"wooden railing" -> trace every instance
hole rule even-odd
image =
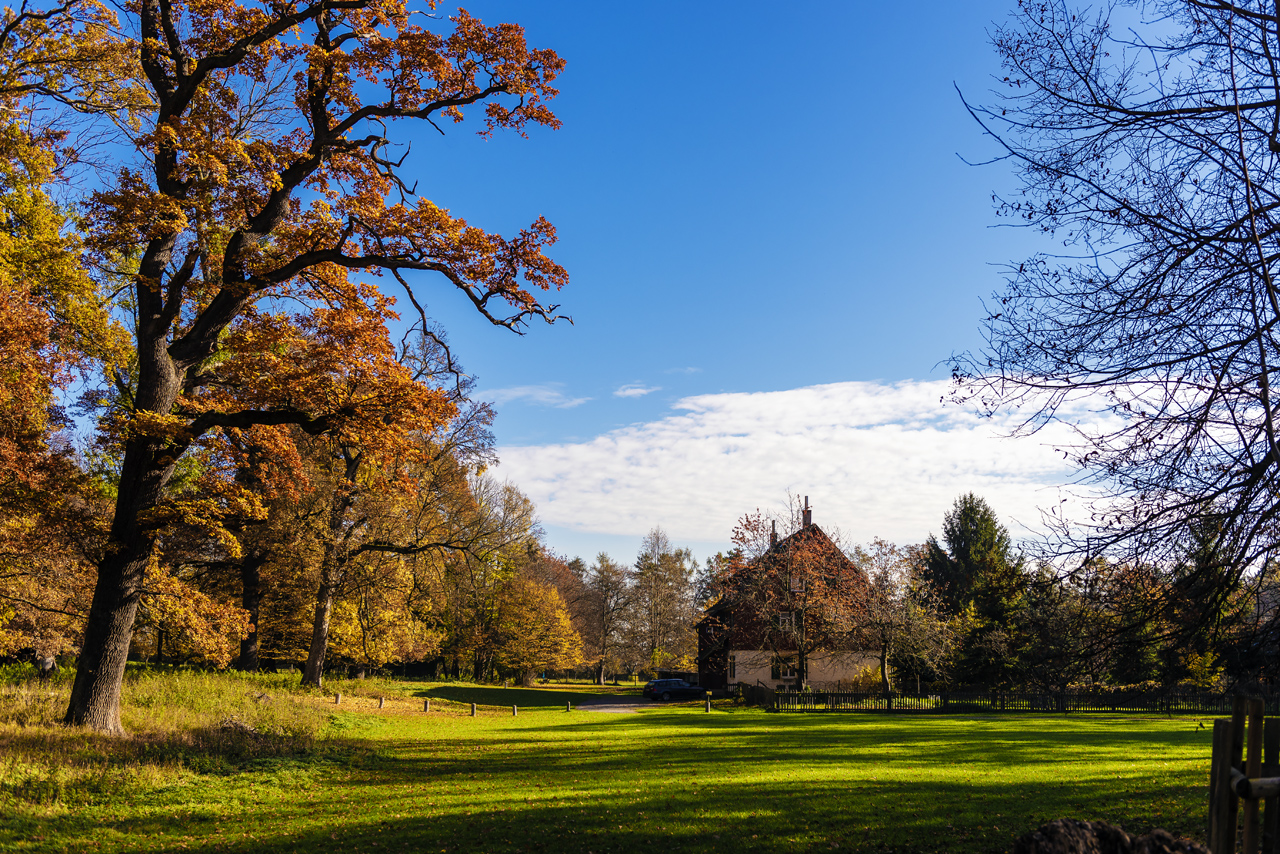
[[[754,685],[749,685],[741,682],[738,687],[738,695],[742,702],[748,705],[757,706],[770,710],[776,710],[775,690],[758,682]]]
[[[1214,721],[1209,793],[1208,847],[1213,854],[1276,854],[1280,847],[1280,719],[1264,717],[1265,703],[1261,700],[1236,697],[1231,718]]]
[[[904,712],[957,713],[990,712],[1037,713],[1046,712],[1195,714],[1222,714],[1232,712],[1233,695],[1205,693],[1181,693],[1117,692],[1113,693],[968,691],[957,691],[920,695],[840,691],[771,691],[762,685],[743,689],[752,692],[748,703],[776,711],[825,712]],[[1270,697],[1263,703],[1267,713],[1280,714],[1280,697]]]

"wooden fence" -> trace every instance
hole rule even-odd
[[[1264,718],[1265,703],[1261,700],[1236,697],[1231,718],[1214,721],[1209,788],[1208,848],[1214,854],[1276,854],[1280,849],[1280,718]]]
[[[1056,712],[1096,713],[1227,714],[1233,710],[1234,695],[1202,693],[1150,693],[1130,692],[1102,693],[967,692],[961,691],[919,695],[837,691],[774,691],[763,685],[749,686],[742,685],[741,694],[746,703],[779,712],[854,712],[953,713],[1000,712],[1027,713]],[[1270,697],[1263,702],[1266,712],[1280,715],[1280,697]]]
[[[776,691],[761,683],[750,685],[741,682],[738,687],[738,697],[747,705],[757,706],[771,710],[776,710]]]

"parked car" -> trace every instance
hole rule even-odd
[[[659,679],[649,681],[643,688],[642,695],[652,700],[663,700],[701,698],[705,696],[705,690],[699,686],[692,685],[681,679]]]

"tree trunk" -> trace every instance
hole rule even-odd
[[[308,656],[302,676],[301,684],[318,688],[322,686],[322,677],[324,661],[327,651],[327,645],[335,587],[331,580],[331,573],[326,560],[326,565],[322,572],[322,581],[318,589],[313,622],[313,634]]]
[[[126,442],[111,532],[110,546],[98,566],[98,574],[64,723],[114,734],[124,734],[120,718],[121,688],[140,597],[155,541],[155,532],[139,523],[142,515],[154,509],[174,470],[178,453],[160,440],[143,436]],[[170,370],[165,382],[156,379],[156,366],[143,358],[140,365],[138,404],[149,411],[168,411],[177,395],[176,379]],[[143,382],[152,379],[149,387]]]
[[[253,627],[241,642],[237,669],[247,672],[256,672],[260,670],[259,635],[258,626],[263,595],[262,590],[261,569],[266,560],[266,552],[252,552],[241,562],[242,598],[242,607],[249,612]]]
[[[98,580],[88,617],[67,713],[63,722],[113,734],[125,734],[120,719],[121,688],[137,610],[145,567],[149,559],[149,550],[147,556],[129,561],[123,560],[118,553],[109,555],[100,566]]]
[[[343,557],[345,542],[354,532],[346,529],[347,513],[354,501],[353,488],[363,456],[344,447],[342,451],[345,462],[343,485],[335,486],[331,500],[327,539],[321,566],[321,578],[317,593],[313,622],[313,635],[301,684],[321,688],[324,659],[326,655],[333,600],[338,590],[345,561]]]
[[[880,661],[880,669],[882,685],[882,692],[887,695],[891,692],[892,688],[889,673],[888,659],[889,655],[889,648],[888,644],[883,644],[881,648]]]

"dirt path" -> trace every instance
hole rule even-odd
[[[587,695],[579,702],[574,705],[581,710],[610,713],[633,713],[652,706],[651,701],[629,697],[613,697],[606,695]]]

